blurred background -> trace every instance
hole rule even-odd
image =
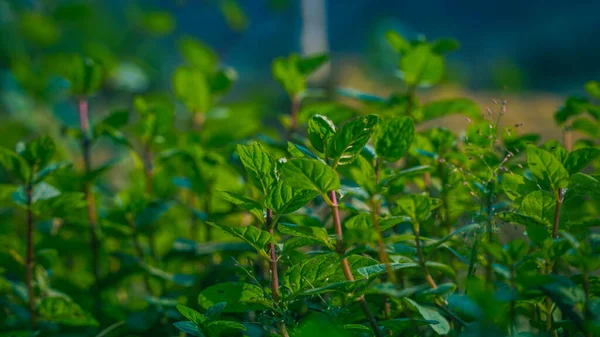
[[[35,110],[43,110],[67,125],[77,123],[74,107],[61,96],[61,83],[46,79],[42,63],[46,55],[58,52],[82,53],[101,61],[107,76],[102,93],[92,100],[92,113],[101,114],[106,110],[129,104],[131,94],[171,89],[171,77],[175,68],[183,62],[176,45],[184,37],[194,37],[215,50],[223,66],[235,69],[237,81],[222,102],[256,102],[265,115],[287,108],[286,97],[271,75],[271,63],[274,58],[296,52],[303,54],[329,52],[331,63],[313,79],[316,86],[350,87],[379,95],[386,95],[402,89],[397,73],[397,56],[385,41],[385,32],[393,29],[408,39],[454,37],[460,42],[460,49],[448,55],[446,73],[441,86],[420,93],[424,100],[431,98],[467,96],[486,106],[494,98],[509,99],[509,121],[523,122],[526,129],[535,123],[535,130],[550,133],[556,131],[550,118],[566,96],[581,93],[585,81],[600,78],[600,46],[598,42],[600,1],[565,2],[557,0],[530,2],[513,0],[491,1],[462,1],[459,5],[440,0],[409,1],[335,0],[40,0],[0,0],[0,120],[19,119],[32,128],[49,127],[30,117]]]

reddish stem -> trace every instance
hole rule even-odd
[[[147,198],[150,199],[153,191],[153,174],[152,155],[150,145],[146,144],[143,151],[144,172],[145,180],[145,193]]]
[[[346,257],[344,257],[345,251],[343,240],[343,234],[341,220],[339,213],[339,209],[337,201],[337,197],[335,191],[330,191],[329,196],[331,203],[332,214],[334,223],[334,226],[337,238],[337,246],[336,250],[341,259],[341,266],[346,279],[349,281],[354,281],[350,266]],[[378,337],[384,337],[379,327],[379,325],[375,317],[371,311],[365,299],[364,295],[362,295],[357,299],[365,315],[369,322],[374,333]]]
[[[552,236],[554,238],[558,238],[559,222],[560,222],[561,208],[563,201],[564,197],[562,188],[557,189],[557,199],[554,218]]]
[[[297,131],[298,127],[298,116],[300,108],[301,100],[299,96],[295,95],[291,97],[291,104],[290,117],[291,121],[290,131],[290,135],[294,134]]]
[[[190,236],[192,240],[197,241],[198,223],[198,217],[193,210],[197,207],[198,200],[198,196],[193,192],[195,191],[190,191],[191,195],[189,202],[190,207],[192,210],[190,232]],[[190,122],[191,126],[190,132],[199,133],[203,126],[205,118],[203,113],[199,111],[194,111]],[[207,237],[211,226],[206,226]],[[207,213],[209,211],[205,210]],[[209,241],[208,239],[205,241]]]
[[[425,172],[423,175],[424,187],[426,191],[429,191],[431,187],[431,176],[430,172]]]
[[[572,150],[573,145],[572,138],[572,133],[569,126],[567,126],[563,132],[564,132],[563,135],[564,146],[567,151],[571,152]]]
[[[27,204],[27,245],[26,268],[26,283],[28,294],[28,303],[31,323],[34,330],[37,329],[37,319],[35,309],[35,302],[33,284],[33,274],[35,259],[33,246],[34,234],[34,225],[32,208],[32,203],[33,187],[31,183],[26,186]]]
[[[97,235],[97,215],[95,201],[95,196],[93,192],[93,184],[90,180],[89,176],[92,170],[91,155],[91,142],[89,134],[89,123],[88,104],[85,98],[79,99],[79,113],[80,125],[82,136],[82,151],[84,162],[84,167],[86,178],[84,185],[84,191],[86,198],[88,217],[90,229],[90,243],[92,258],[92,266],[94,278],[94,288],[96,311],[98,315],[100,312],[100,281],[99,254],[99,245]]]
[[[80,126],[82,133],[87,133],[89,130],[89,124],[88,107],[88,103],[86,99],[84,98],[80,98],[79,101],[79,112]]]

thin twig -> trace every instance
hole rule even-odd
[[[509,312],[510,317],[509,320],[510,324],[509,329],[509,336],[513,336],[515,332],[514,330],[516,321],[516,315],[515,300],[511,298]],[[514,266],[515,265],[511,264],[510,269],[510,286],[512,293],[513,291],[513,296],[516,291],[515,280],[515,271]]]
[[[92,258],[92,266],[94,278],[94,291],[96,315],[100,315],[100,285],[99,248],[99,244],[97,234],[97,214],[95,202],[95,196],[93,190],[93,183],[90,179],[90,174],[92,170],[91,155],[91,143],[89,131],[89,124],[88,103],[85,97],[79,100],[79,111],[80,127],[82,136],[81,141],[82,152],[84,161],[85,180],[84,185],[84,191],[86,199],[90,234],[90,246]]]
[[[379,249],[379,255],[380,259],[385,265],[388,278],[391,283],[395,285],[397,282],[396,276],[391,266],[389,257],[384,243],[383,236],[380,225],[379,221],[380,209],[380,204],[376,201],[374,197],[370,197],[370,201],[372,221],[374,226],[377,233],[377,238]],[[376,159],[375,166],[376,184],[379,184],[380,178],[380,163],[379,159]]]
[[[132,235],[131,239],[132,239],[137,256],[140,263],[144,263],[144,253],[138,237],[137,229],[136,229],[134,221],[130,219],[128,219],[129,224],[131,229],[132,229]],[[152,292],[152,290],[148,276],[144,273],[143,275],[144,285],[146,289],[146,290],[150,295]]]
[[[433,279],[427,267],[426,262],[423,255],[422,250],[420,239],[420,225],[417,223],[415,223],[413,228],[415,235],[415,239],[416,247],[418,262],[422,269],[425,278],[428,284],[434,289],[438,287],[436,283]]]
[[[127,323],[126,321],[120,321],[111,325],[95,336],[98,337],[103,337],[107,335],[111,332]]]
[[[291,97],[290,119],[290,123],[289,138],[298,130],[298,118],[301,102],[301,98],[297,95],[295,95]]]
[[[276,250],[275,243],[271,242],[269,246],[270,248],[270,263],[271,285],[273,301],[274,307],[278,307],[280,303],[281,297],[279,291],[279,284],[278,271]],[[274,236],[273,210],[267,208],[266,221],[266,226],[270,234]],[[277,325],[281,333],[284,337],[289,337],[285,323],[281,319],[280,315],[277,315],[279,320]]]
[[[33,245],[34,235],[34,226],[32,206],[33,188],[31,182],[26,186],[27,204],[27,246],[26,269],[26,283],[28,294],[28,304],[29,308],[31,325],[34,330],[37,329],[37,319],[35,309],[35,301],[33,283],[33,272],[35,260]]]
[[[330,191],[329,196],[331,203],[331,207],[335,230],[337,238],[337,246],[336,251],[341,259],[341,264],[346,280],[350,281],[354,281],[350,266],[346,257],[344,257],[345,253],[343,238],[343,233],[341,221],[339,213],[339,209],[337,201],[337,197],[335,191]],[[369,322],[374,333],[378,337],[383,337],[383,336],[378,323],[375,317],[371,311],[365,299],[364,295],[362,295],[357,299],[363,311]]]
[[[564,189],[561,188],[557,189],[557,198],[555,212],[553,224],[552,238],[554,239],[558,238],[559,225],[561,212],[562,204],[564,199],[563,190]]]

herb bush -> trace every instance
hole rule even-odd
[[[326,55],[282,57],[273,62],[273,75],[288,96],[288,108],[278,121],[264,119],[252,108],[219,102],[235,82],[235,72],[222,66],[216,53],[190,37],[178,43],[186,63],[174,71],[171,91],[133,96],[131,107],[91,115],[87,106],[106,86],[106,63],[76,54],[44,54],[41,68],[21,68],[16,77],[22,85],[39,94],[38,80],[55,77],[67,82],[70,105],[77,107],[78,125],[65,125],[60,136],[28,136],[14,148],[0,147],[2,226],[0,281],[0,336],[452,336],[599,336],[600,326],[598,235],[593,229],[600,224],[600,150],[598,146],[600,83],[590,81],[585,88],[589,97],[570,97],[554,117],[563,130],[560,141],[541,142],[539,134],[520,134],[518,126],[504,125],[503,115],[511,113],[506,101],[495,101],[494,108],[483,112],[471,99],[459,98],[419,103],[417,89],[435,85],[444,77],[445,55],[459,47],[455,40],[409,41],[391,31],[386,37],[398,57],[403,89],[385,98],[341,87],[315,99],[308,88],[307,77],[327,61]],[[428,122],[453,114],[463,115],[469,124],[460,134]],[[175,116],[176,105],[186,110],[185,118]],[[112,159],[99,151],[110,143]]]

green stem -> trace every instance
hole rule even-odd
[[[35,260],[33,245],[34,235],[34,225],[32,207],[33,187],[31,183],[28,183],[26,187],[27,203],[27,245],[26,268],[26,283],[28,294],[28,302],[31,326],[34,330],[37,329],[37,318],[35,310],[35,301],[33,283],[33,275]]]
[[[473,245],[471,248],[470,253],[469,267],[468,268],[467,277],[468,281],[474,275],[475,271],[475,266],[479,249],[483,229],[480,227],[475,234]],[[483,213],[484,207],[484,200],[482,197],[480,200],[480,205],[479,214]],[[465,288],[465,294],[469,293],[468,292],[468,282]]]
[[[374,197],[370,197],[370,201],[372,221],[378,236],[377,237],[378,244],[379,248],[379,255],[380,259],[385,265],[388,279],[392,284],[396,285],[397,279],[395,274],[391,266],[389,257],[384,243],[383,236],[380,225],[379,221],[380,211],[380,203],[376,201]],[[376,159],[375,164],[375,169],[376,183],[378,186],[380,179],[380,163],[379,159]]]
[[[470,255],[469,267],[468,269],[467,278],[469,279],[474,275],[475,271],[475,266],[479,249],[481,230],[477,230],[474,240],[473,245],[471,248]],[[465,292],[466,294],[466,289]]]
[[[424,277],[429,285],[434,289],[437,289],[438,286],[432,277],[426,265],[426,262],[422,252],[422,249],[420,239],[420,225],[417,223],[415,223],[413,228],[415,235],[415,239],[416,247],[418,262],[424,274]]]
[[[96,337],[102,337],[106,336],[111,332],[124,325],[128,322],[125,321],[120,321],[111,325],[105,329],[95,336]]]
[[[153,157],[151,149],[151,141],[149,141],[144,145],[143,156],[145,184],[145,192],[146,198],[149,202],[151,200],[153,192]],[[159,264],[160,260],[156,250],[156,245],[154,233],[154,229],[150,228],[148,232],[148,239],[149,249],[150,255],[155,262],[155,263]]]
[[[552,331],[552,312],[551,314],[552,308],[552,303],[550,297],[546,297],[545,299],[546,315],[546,331],[547,333],[551,333]]]
[[[564,189],[558,188],[556,194],[556,199],[557,199],[555,208],[555,212],[553,221],[552,236],[553,239],[558,239],[559,235],[558,236],[559,228],[561,211],[562,205],[564,198]],[[557,264],[558,260],[552,261],[552,266],[551,268],[552,272],[556,272]]]
[[[384,243],[383,236],[379,221],[380,211],[380,203],[376,201],[374,196],[371,196],[370,201],[372,221],[378,236],[377,238],[379,249],[379,258],[385,265],[388,280],[395,286],[397,285],[397,278],[391,266],[389,257]],[[391,305],[388,300],[387,296],[384,296],[384,311],[386,320],[391,318]],[[380,181],[380,162],[379,158],[375,158],[375,169],[376,185],[378,185]]]
[[[198,227],[198,218],[195,213],[194,211],[196,208],[197,201],[197,197],[193,191],[190,191],[190,195],[188,204],[191,210],[190,231],[190,238],[194,241],[198,241],[197,235]]]
[[[143,263],[144,261],[144,253],[138,237],[137,229],[136,228],[133,220],[129,217],[128,221],[131,229],[132,229],[132,236],[131,238],[133,242],[135,251],[138,258],[139,262]],[[144,285],[146,289],[146,291],[150,294],[152,294],[152,288],[151,288],[148,276],[144,273],[143,275]]]
[[[493,198],[494,184],[494,180],[493,180],[486,185],[487,220],[486,227],[487,235],[487,239],[490,244],[493,240],[493,220],[492,216],[493,212]],[[492,280],[493,275],[492,270],[493,259],[492,255],[488,253],[486,257],[487,262],[485,270],[485,282],[488,286]]]
[[[193,241],[197,241],[198,225],[199,219],[194,210],[196,209],[198,201],[198,196],[194,192],[196,191],[190,191],[189,205],[192,210],[191,214],[190,225],[190,237]],[[200,111],[193,111],[192,114],[190,123],[191,127],[189,131],[194,133],[198,133],[202,130],[204,123],[205,119],[204,114]],[[210,226],[206,226],[206,233],[208,233]]]
[[[269,246],[270,248],[270,263],[271,285],[272,295],[274,307],[279,307],[281,298],[279,290],[279,284],[278,271],[276,250],[275,243],[271,242]],[[271,209],[267,209],[266,220],[266,226],[269,232],[273,237],[274,233],[273,212]],[[285,323],[281,319],[280,315],[277,315],[280,320],[278,323],[278,327],[283,337],[289,337]]]
[[[95,197],[93,190],[93,182],[88,179],[92,170],[91,155],[91,142],[89,132],[89,123],[88,104],[86,98],[79,99],[79,111],[80,127],[82,135],[81,144],[84,163],[84,168],[86,176],[86,180],[84,184],[84,191],[86,199],[88,217],[90,234],[90,246],[92,258],[92,267],[94,278],[94,293],[96,313],[99,316],[101,312],[100,293],[100,284],[99,247],[99,243],[97,235],[97,215]]]
[[[450,219],[449,214],[448,197],[445,186],[446,182],[446,177],[443,164],[438,161],[437,168],[441,186],[440,187],[440,194],[442,201],[442,218],[443,216],[442,223],[445,232],[442,234],[445,235],[451,232],[451,225],[449,219]]]
[[[344,257],[345,251],[343,240],[343,234],[341,220],[339,213],[339,209],[337,201],[337,197],[335,191],[330,191],[329,196],[331,203],[331,207],[335,230],[337,238],[337,246],[336,251],[341,259],[341,264],[346,280],[350,281],[354,281],[350,266],[346,257]],[[379,325],[375,317],[368,306],[368,305],[363,294],[357,299],[366,317],[367,318],[376,337],[384,337],[379,327]]]
[[[548,334],[552,334],[553,337],[557,337],[557,332],[552,330],[552,302],[550,297],[546,295],[545,299],[546,319],[546,331]],[[546,273],[549,275],[551,272],[552,268],[550,262],[551,261],[546,261]]]
[[[591,318],[590,305],[590,285],[589,274],[587,270],[585,270],[583,276],[583,285],[585,296],[585,305],[584,312],[585,316],[584,316],[586,320],[590,320]],[[590,337],[592,336],[592,332],[587,330],[586,337]]]
[[[211,194],[212,186],[210,183],[206,186],[206,190],[204,204],[204,209],[208,218],[210,215],[212,211],[211,204],[212,192]],[[212,227],[208,225],[205,225],[205,241],[209,243],[212,239]]]
[[[515,332],[514,329],[516,321],[516,311],[515,304],[516,304],[514,299],[511,299],[510,304],[509,313],[510,317],[509,318],[509,336],[513,336]],[[515,279],[515,274],[514,265],[511,264],[510,269],[510,284],[511,290],[513,293],[513,297],[516,292]]]

